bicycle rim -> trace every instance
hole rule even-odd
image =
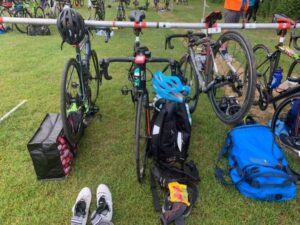
[[[149,145],[150,129],[150,112],[147,106],[148,104],[148,96],[146,95],[140,95],[137,100],[136,105],[135,135],[136,153],[136,170],[138,181],[141,182],[144,180],[147,160],[147,153]]]
[[[16,14],[15,12],[14,17],[22,17],[31,18],[31,16],[27,11],[21,10],[23,11],[16,11]],[[17,30],[22,33],[27,33],[27,24],[15,24]]]
[[[213,49],[215,66],[211,61],[211,71],[208,81],[221,79],[208,93],[211,103],[216,114],[221,121],[228,124],[235,124],[241,121],[248,112],[252,104],[255,92],[256,77],[254,73],[254,59],[252,49],[249,42],[237,31],[227,31],[221,35],[217,43],[220,43]],[[224,51],[221,50],[225,47],[229,55],[228,57],[224,57]]]
[[[190,97],[191,99],[188,104],[189,106],[190,113],[193,113],[195,110],[198,102],[199,96],[199,82],[197,78],[197,76],[190,60],[190,57],[186,55],[182,57],[180,61],[180,67],[182,74],[182,75],[186,80],[186,84],[190,87],[191,91]]]
[[[76,145],[81,137],[83,130],[84,109],[85,109],[82,99],[81,89],[82,90],[80,79],[79,70],[79,65],[74,58],[69,59],[65,66],[62,78],[61,87],[61,113],[64,132],[67,138],[72,144]]]
[[[89,58],[89,84],[91,92],[91,104],[94,105],[96,104],[96,101],[98,97],[100,80],[100,75],[98,63],[98,60],[96,52],[93,49]]]
[[[11,17],[12,16],[10,12],[9,13],[9,9],[3,8],[0,12],[0,16],[3,17]],[[5,22],[5,27],[8,29],[12,29],[13,28],[12,24],[6,23]]]
[[[44,10],[40,7],[37,7],[35,10],[35,16],[34,14],[35,18],[45,18]]]
[[[296,137],[291,131],[291,126],[290,119],[288,116],[290,110],[295,102],[296,101],[300,101],[300,94],[298,93],[296,94],[291,96],[286,99],[282,102],[280,104],[274,114],[272,120],[271,124],[271,128],[276,137],[277,143],[281,146],[285,153],[285,156],[288,162],[290,167],[295,171],[299,173],[300,173],[300,151],[298,145],[293,146],[289,144],[291,143],[287,140],[291,140],[291,138],[299,137],[299,133]]]

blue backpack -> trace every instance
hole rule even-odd
[[[252,124],[250,125],[243,125],[236,127],[230,131],[226,139],[226,142],[223,148],[219,153],[218,162],[227,154],[228,158],[228,169],[226,170],[222,169],[216,165],[215,175],[218,180],[225,185],[229,184],[225,178],[226,171],[230,175],[231,181],[240,192],[240,193],[249,198],[267,201],[285,201],[293,199],[296,195],[297,190],[296,181],[294,174],[289,167],[282,150],[275,141],[273,134],[269,127],[257,124]]]

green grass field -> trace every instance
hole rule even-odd
[[[52,36],[32,37],[14,31],[0,36],[0,117],[24,99],[28,100],[26,104],[0,125],[0,225],[16,224],[21,225],[57,225],[70,224],[71,210],[79,190],[86,186],[92,188],[93,198],[91,210],[95,208],[95,195],[98,184],[104,183],[109,186],[113,196],[114,210],[113,222],[117,225],[150,225],[159,224],[159,214],[155,213],[152,204],[152,198],[148,181],[143,185],[138,184],[135,174],[134,121],[134,108],[129,96],[122,96],[120,90],[123,85],[128,85],[126,69],[128,65],[115,64],[110,69],[113,79],[109,81],[103,80],[98,101],[101,111],[101,116],[96,116],[86,131],[80,143],[78,154],[69,177],[62,181],[37,181],[31,159],[26,146],[47,112],[59,112],[60,101],[59,97],[61,76],[66,60],[75,55],[74,49],[66,44],[61,52],[60,47],[61,39],[55,27],[51,27]],[[203,95],[193,116],[192,136],[189,155],[197,164],[202,180],[199,186],[200,198],[191,215],[186,219],[186,223],[192,225],[204,224],[209,225],[219,224],[230,225],[247,224],[252,225],[299,224],[299,198],[286,203],[269,203],[250,200],[243,197],[232,187],[222,187],[214,177],[214,164],[227,132],[231,128],[223,124],[216,118],[205,95]],[[134,39],[132,29],[120,29],[114,31],[114,36],[107,45],[101,37],[93,36],[92,44],[97,52],[99,58],[113,56],[131,56]],[[190,0],[189,6],[176,6],[173,12],[156,13],[152,7],[146,13],[148,21],[200,22],[202,14],[202,0]],[[174,50],[164,51],[164,39],[167,34],[185,31],[179,30],[162,30],[150,29],[144,30],[141,38],[142,44],[148,46],[153,56],[172,57],[178,59],[186,51],[179,40]],[[277,38],[275,31],[267,30],[242,31],[253,45],[257,43],[264,43],[271,47],[275,45]],[[116,13],[116,4],[107,11],[107,20],[113,20]],[[222,8],[222,6],[210,4],[208,11]],[[81,9],[82,14],[86,14],[87,9]]]

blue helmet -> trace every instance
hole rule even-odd
[[[157,71],[156,73],[155,71],[152,81],[152,85],[154,90],[159,98],[164,98],[164,99],[176,102],[181,103],[184,101],[184,97],[188,96],[190,93],[190,87],[182,84],[181,80],[176,76],[165,76],[161,71]]]

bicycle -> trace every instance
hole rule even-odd
[[[221,121],[228,124],[233,124],[237,123],[246,115],[250,108],[254,97],[256,80],[254,64],[254,60],[250,44],[238,31],[231,31],[223,32],[216,42],[212,38],[212,32],[221,32],[213,27],[217,20],[221,19],[222,15],[220,11],[215,11],[208,15],[205,19],[208,29],[207,35],[204,33],[197,33],[189,32],[185,34],[177,34],[171,35],[166,38],[165,47],[171,49],[175,48],[171,44],[172,38],[186,38],[188,42],[187,52],[180,60],[182,75],[187,80],[187,84],[191,87],[191,99],[188,104],[191,112],[195,111],[198,101],[199,96],[202,92],[207,94],[212,105],[214,112]]]
[[[14,8],[12,12],[13,17],[20,17],[33,18],[31,17],[38,18],[44,18],[45,16],[43,8],[40,5],[37,1],[38,0],[34,0],[28,3],[25,1],[19,1],[21,2],[14,1]],[[15,24],[17,30],[22,33],[27,33],[27,25],[25,24]]]
[[[3,1],[2,3],[1,1],[0,8],[0,16],[3,17],[12,17],[13,11],[12,12],[13,4],[14,3],[7,1]],[[11,24],[5,24],[6,29],[12,30],[13,29],[13,25]]]
[[[295,105],[300,103],[300,94],[299,92],[295,94],[291,94],[287,97],[282,97],[279,99],[284,99],[278,106],[275,111],[271,121],[271,128],[278,142],[282,147],[285,151],[285,155],[293,172],[295,172],[297,179],[300,180],[300,136],[299,138],[300,133],[298,133],[300,126],[299,125],[300,114],[299,107],[295,106]],[[296,110],[293,120],[291,117],[291,110],[296,109]],[[300,78],[298,78],[296,82],[300,85]],[[295,127],[293,127],[293,122],[295,122]]]
[[[121,90],[122,94],[125,95],[131,94],[131,99],[135,106],[135,139],[136,161],[136,172],[137,178],[140,183],[144,180],[147,161],[150,146],[151,134],[151,127],[150,122],[152,107],[152,105],[149,99],[149,92],[147,86],[147,71],[151,73],[147,66],[148,63],[167,63],[167,66],[161,71],[166,71],[169,67],[171,70],[171,75],[178,75],[178,62],[173,59],[151,57],[151,53],[147,47],[141,47],[139,35],[140,35],[142,27],[141,23],[145,17],[144,12],[140,11],[133,11],[129,17],[130,21],[136,22],[136,27],[133,29],[136,37],[134,47],[134,52],[132,57],[125,57],[107,58],[100,61],[100,72],[107,80],[112,78],[108,73],[108,68],[111,63],[116,62],[126,62],[131,64],[128,74],[128,79],[132,86],[130,89],[125,85]]]
[[[44,12],[46,17],[51,18],[57,18],[57,17],[61,11],[61,10],[56,1],[54,0],[47,0],[43,6]]]
[[[289,46],[283,45],[287,32],[287,28],[282,28],[277,31],[277,35],[279,36],[279,43],[275,46],[275,50],[272,54],[266,45],[260,44],[255,45],[253,49],[254,55],[256,59],[257,80],[256,89],[257,89],[256,100],[254,101],[254,105],[258,105],[261,110],[266,110],[271,102],[276,110],[276,102],[281,99],[299,91],[297,82],[293,82],[294,76],[296,73],[300,71],[300,55],[289,47],[293,41],[294,49],[300,50],[300,47],[296,44],[299,37],[295,39],[294,30],[291,34]],[[273,75],[275,71],[279,68],[280,59],[282,54],[287,55],[290,61],[293,61],[290,65],[284,82],[281,83],[281,80],[278,80],[275,84],[273,80]],[[296,21],[290,19],[283,15],[275,14],[274,17],[274,22],[288,24],[289,27],[296,25]],[[277,90],[277,94],[273,93]],[[285,87],[282,90],[281,87]]]
[[[104,0],[93,0],[92,2],[91,0],[92,6],[95,9],[94,20],[105,20],[105,4]],[[89,13],[91,16],[91,9],[89,9]],[[89,18],[91,17],[90,15]]]
[[[64,133],[72,145],[77,145],[89,118],[99,111],[99,108],[95,105],[99,94],[99,86],[101,85],[102,79],[99,69],[97,54],[92,48],[88,29],[84,26],[84,21],[80,14],[71,8],[67,8],[62,11],[57,20],[57,26],[63,40],[62,44],[66,42],[75,47],[76,54],[75,58],[70,58],[65,65],[62,75],[61,86],[60,107],[63,127],[64,129]],[[73,30],[73,26],[77,28]],[[68,23],[65,21],[71,21]]]
[[[116,20],[119,21],[125,21],[125,9],[124,5],[125,1],[123,0],[119,0],[119,5],[118,3],[117,11]]]

